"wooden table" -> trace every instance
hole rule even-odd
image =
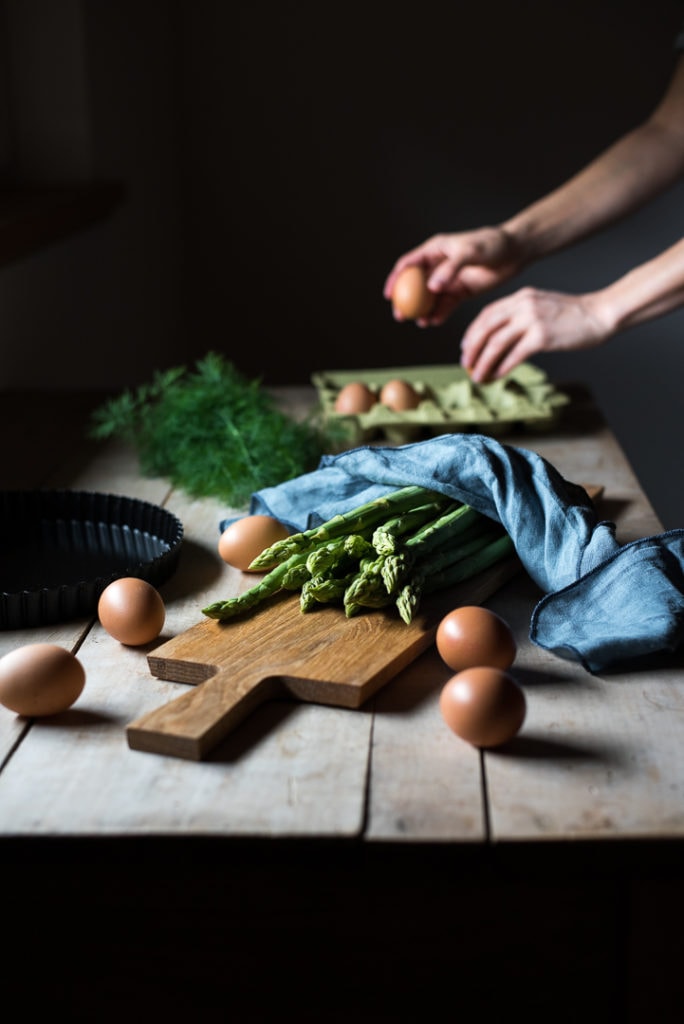
[[[59,948],[66,918],[81,930],[76,980],[52,965],[52,998],[87,1017],[96,977],[117,977],[112,1018],[173,991],[172,1012],[213,1008],[215,999],[250,1003],[249,1020],[278,1019],[262,1010],[261,971],[288,990],[301,1020],[414,1020],[410,1008],[449,985],[445,976],[457,962],[468,977],[492,978],[473,1005],[486,1008],[512,983],[511,1004],[545,1015],[555,984],[566,986],[552,1019],[571,1019],[591,987],[604,1012],[643,1010],[655,984],[662,1019],[679,1004],[668,984],[681,897],[679,860],[684,829],[684,665],[678,657],[646,670],[593,675],[532,645],[527,638],[530,614],[541,594],[522,571],[487,603],[514,628],[519,647],[514,670],[527,695],[528,713],[522,732],[505,751],[479,752],[447,731],[437,708],[440,689],[450,673],[431,648],[358,711],[282,701],[262,706],[203,763],[132,751],[126,743],[125,725],[184,691],[184,685],[153,678],[143,649],[124,648],[90,620],[0,634],[0,655],[24,643],[47,639],[77,652],[88,674],[85,690],[71,710],[50,720],[26,721],[0,706],[0,865],[4,876],[3,917],[13,939],[37,929]],[[204,604],[245,588],[244,579],[217,557],[218,522],[231,511],[215,500],[193,500],[161,479],[142,478],[130,448],[86,440],[84,425],[97,395],[6,394],[0,404],[4,488],[61,487],[126,494],[165,506],[184,523],[185,538],[178,570],[161,590],[168,611],[162,641],[199,621]],[[618,443],[583,387],[571,387],[572,407],[552,432],[519,434],[502,439],[540,452],[571,480],[605,485],[601,509],[624,542],[663,529]],[[279,391],[284,407],[300,412],[312,399],[311,389]]]

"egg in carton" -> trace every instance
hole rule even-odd
[[[324,417],[328,423],[333,424],[343,443],[352,445],[380,440],[401,444],[449,432],[480,432],[493,435],[506,433],[519,428],[544,430],[556,423],[560,410],[570,401],[567,396],[555,388],[542,371],[530,364],[522,363],[502,379],[483,384],[474,383],[463,368],[454,365],[392,367],[381,369],[325,371],[312,375]]]

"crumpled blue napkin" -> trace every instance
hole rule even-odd
[[[316,470],[252,495],[249,514],[272,514],[294,531],[301,531],[399,487],[413,484],[436,490],[465,503],[502,524],[510,536],[525,570],[545,594],[533,611],[529,636],[535,644],[566,658],[578,660],[592,673],[618,666],[631,659],[676,651],[684,638],[684,530],[677,530],[619,545],[612,522],[600,521],[584,489],[564,479],[549,462],[532,452],[505,444],[485,435],[452,433],[398,447],[364,446],[322,458]]]

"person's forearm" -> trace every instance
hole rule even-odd
[[[500,225],[514,241],[524,264],[567,246],[618,220],[647,202],[684,173],[684,59],[678,67],[666,96],[650,118],[615,143],[566,183]]]
[[[591,304],[596,315],[611,334],[665,314],[684,305],[684,238],[657,257],[635,268],[610,285],[592,294]]]

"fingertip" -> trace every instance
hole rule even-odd
[[[461,361],[461,365],[467,374],[470,380],[474,383],[484,383],[486,379],[486,372],[472,353],[469,355],[462,355]]]

